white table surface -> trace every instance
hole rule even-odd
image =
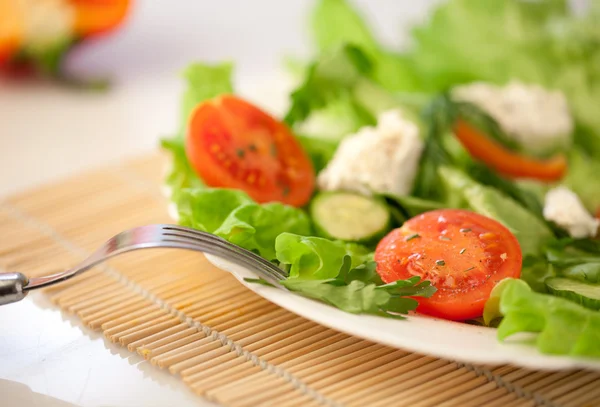
[[[237,61],[236,79],[240,91],[272,111],[280,110],[285,101],[278,72],[282,54],[308,55],[306,16],[312,2],[304,0],[226,0],[217,2],[177,0],[170,1],[138,0],[135,11],[125,28],[116,34],[79,50],[69,63],[73,71],[100,74],[110,73],[116,84],[110,92],[103,94],[84,94],[49,85],[0,82],[0,198],[98,166],[154,150],[159,137],[170,133],[177,127],[178,103],[181,86],[177,73],[191,60],[217,61],[227,59]],[[120,348],[106,342],[100,334],[89,331],[76,320],[59,312],[40,296],[33,295],[24,301],[0,308],[0,403],[1,407],[34,406],[47,407],[80,406],[101,407],[208,406],[213,405],[194,395],[179,381]],[[435,1],[357,0],[385,42],[402,44],[401,25],[422,18],[428,6]]]

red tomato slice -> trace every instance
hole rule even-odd
[[[490,167],[500,173],[511,177],[536,179],[549,182],[559,180],[565,175],[567,168],[567,161],[564,155],[560,154],[546,160],[542,160],[526,157],[510,151],[495,141],[487,137],[478,130],[463,120],[458,120],[454,127],[454,132],[457,138],[469,152],[474,157],[484,162]]]
[[[431,298],[414,298],[420,303],[416,312],[452,320],[464,320],[481,316],[485,304],[494,286],[501,280],[508,277],[518,278],[521,272],[522,254],[518,241],[510,231],[497,221],[467,210],[451,209],[443,209],[425,213],[411,219],[400,228],[393,230],[378,244],[375,254],[377,272],[385,283],[417,276],[430,281],[438,290]]]
[[[300,207],[307,203],[314,189],[315,175],[311,162],[301,146],[286,126],[251,104],[233,96],[227,95],[199,104],[190,116],[186,141],[186,154],[192,166],[208,186],[243,189],[257,202],[277,201]]]
[[[82,36],[88,36],[102,34],[112,30],[122,22],[126,16],[132,0],[70,0],[74,7],[75,11],[75,31]]]

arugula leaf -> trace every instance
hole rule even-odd
[[[360,280],[353,280],[348,283],[335,279],[323,280],[311,280],[289,279],[282,282],[284,286],[305,296],[319,300],[351,313],[362,313],[394,318],[403,319],[402,314],[406,314],[417,307],[418,303],[415,299],[406,297],[430,297],[435,291],[428,281],[419,283],[419,277],[414,277],[407,280],[400,280],[394,283],[378,286],[373,283],[367,283]]]
[[[535,340],[536,347],[543,353],[577,356],[589,356],[600,357],[600,313],[585,308],[575,303],[565,299],[545,294],[534,293],[525,281],[510,279],[502,284],[502,292],[500,293],[499,310],[504,317],[498,328],[497,335],[500,340],[504,340],[515,334],[523,332],[530,332],[538,334]]]
[[[438,169],[442,166],[450,165],[454,164],[454,160],[445,147],[443,143],[442,136],[454,121],[455,113],[450,100],[447,95],[441,95],[432,101],[423,114],[425,120],[429,125],[425,147],[420,160],[418,173],[415,180],[414,187],[411,195],[424,199],[437,201],[441,201],[444,196],[444,191],[440,187],[442,184]]]
[[[178,197],[177,203],[180,219],[180,224],[191,227],[217,235],[239,246],[257,253],[268,260],[276,259],[276,239],[284,232],[296,233],[300,235],[309,235],[311,231],[309,218],[302,210],[279,203],[256,204],[245,192],[239,190],[203,188],[204,189],[186,189],[181,191]]]
[[[189,65],[183,72],[183,76],[186,80],[187,86],[182,98],[181,109],[182,107],[181,124],[181,128],[185,129],[190,114],[197,104],[201,102],[223,94],[229,94],[233,93],[232,77],[233,68],[233,64],[229,62],[223,62],[223,63],[211,65],[202,63],[194,63]]]

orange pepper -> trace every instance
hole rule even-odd
[[[473,126],[461,119],[458,119],[453,128],[454,134],[471,155],[487,164],[491,168],[504,175],[516,178],[529,178],[549,182],[560,180],[565,174],[567,169],[567,160],[563,154],[559,154],[545,160],[527,157],[509,150],[494,140],[488,137]]]
[[[94,35],[102,34],[112,30],[123,21],[127,14],[131,1],[129,0],[70,0],[75,8],[75,32],[83,37]]]
[[[0,0],[0,65],[9,59],[18,49],[20,47],[23,36],[24,28],[23,20],[19,6],[14,0]]]

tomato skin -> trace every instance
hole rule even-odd
[[[542,160],[526,157],[508,150],[495,141],[487,137],[474,127],[460,118],[455,124],[453,129],[456,137],[469,152],[474,157],[484,162],[493,169],[504,175],[517,178],[529,178],[549,182],[560,180],[566,174],[567,168],[567,160],[563,154],[559,154],[546,160]]]
[[[255,200],[260,203],[276,201],[299,207],[305,205],[309,200],[313,192],[315,183],[315,173],[310,160],[296,139],[285,125],[246,101],[230,95],[225,95],[199,104],[190,115],[186,138],[186,154],[192,167],[208,186],[240,189],[245,191]]]
[[[378,244],[375,253],[378,274],[387,283],[416,276],[429,281],[437,288],[437,292],[430,298],[415,297],[419,304],[416,312],[451,320],[464,320],[482,316],[483,308],[494,286],[501,280],[508,277],[518,278],[521,272],[522,254],[517,238],[505,227],[496,221],[473,212],[457,209],[442,209],[424,213],[405,222],[403,226],[392,231]]]

